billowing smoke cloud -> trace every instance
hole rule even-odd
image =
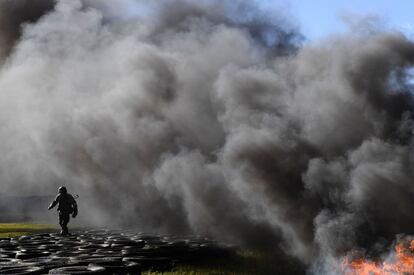
[[[409,73],[414,60],[414,44],[400,33],[370,31],[331,38],[312,45],[300,46],[301,37],[293,25],[254,6],[251,1],[197,1],[171,0],[148,4],[143,1],[120,1],[126,16],[112,11],[110,1],[58,1],[56,8],[42,17],[34,24],[24,26],[20,40],[2,68],[0,76],[0,176],[3,190],[8,193],[49,194],[59,185],[67,185],[70,191],[80,194],[81,217],[95,225],[134,226],[143,230],[174,233],[199,233],[238,243],[279,245],[307,262],[320,255],[337,255],[359,246],[368,247],[383,239],[389,240],[399,233],[411,233],[414,228],[414,197],[412,146],[413,112],[412,84]]]

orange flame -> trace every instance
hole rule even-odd
[[[414,240],[409,241],[403,241],[395,245],[394,251],[394,255],[386,260],[382,261],[374,261],[368,260],[364,258],[350,259],[350,257],[345,257],[342,263],[342,273],[346,275],[389,275],[393,275],[397,274],[401,275],[414,274]]]

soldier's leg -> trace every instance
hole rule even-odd
[[[61,228],[61,232],[60,232],[62,235],[65,234],[65,225],[66,227],[64,220],[64,213],[63,213],[59,211],[59,224]]]
[[[70,213],[67,213],[66,220],[66,231],[68,235],[69,233],[67,225],[69,223],[70,219]]]
[[[65,235],[69,234],[67,225],[69,222],[70,218],[70,214],[68,213],[63,213],[63,224],[62,229],[63,233],[61,233]]]

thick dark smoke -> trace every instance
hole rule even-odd
[[[47,12],[52,10],[54,6],[54,0],[1,0],[0,3],[0,61],[9,55],[16,42],[21,36],[23,24],[32,23],[34,22]]]
[[[413,233],[414,227],[413,99],[410,69],[414,62],[414,43],[399,32],[363,31],[327,39],[316,44],[300,45],[302,38],[294,26],[283,18],[261,10],[250,1],[210,1],[170,0],[147,4],[143,1],[119,1],[117,12],[112,9],[113,1],[62,1],[35,23],[23,27],[21,37],[0,73],[0,153],[0,172],[3,191],[16,194],[50,194],[63,184],[80,195],[81,217],[94,225],[132,226],[145,230],[174,233],[199,233],[238,243],[278,245],[307,262],[319,256],[338,255],[356,247],[369,247],[382,240],[389,240],[399,233]],[[15,41],[18,32],[1,31],[4,41]],[[1,49],[9,54],[11,43],[5,43]]]

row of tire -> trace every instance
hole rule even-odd
[[[21,237],[17,239],[9,238],[0,239],[0,274],[114,274],[141,274],[141,270],[151,270],[164,271],[169,270],[178,262],[183,262],[214,257],[223,257],[234,251],[229,247],[218,246],[215,242],[199,237],[190,237],[158,236],[139,234],[127,232],[100,230],[80,231],[68,236],[61,236],[57,234],[39,234]]]

